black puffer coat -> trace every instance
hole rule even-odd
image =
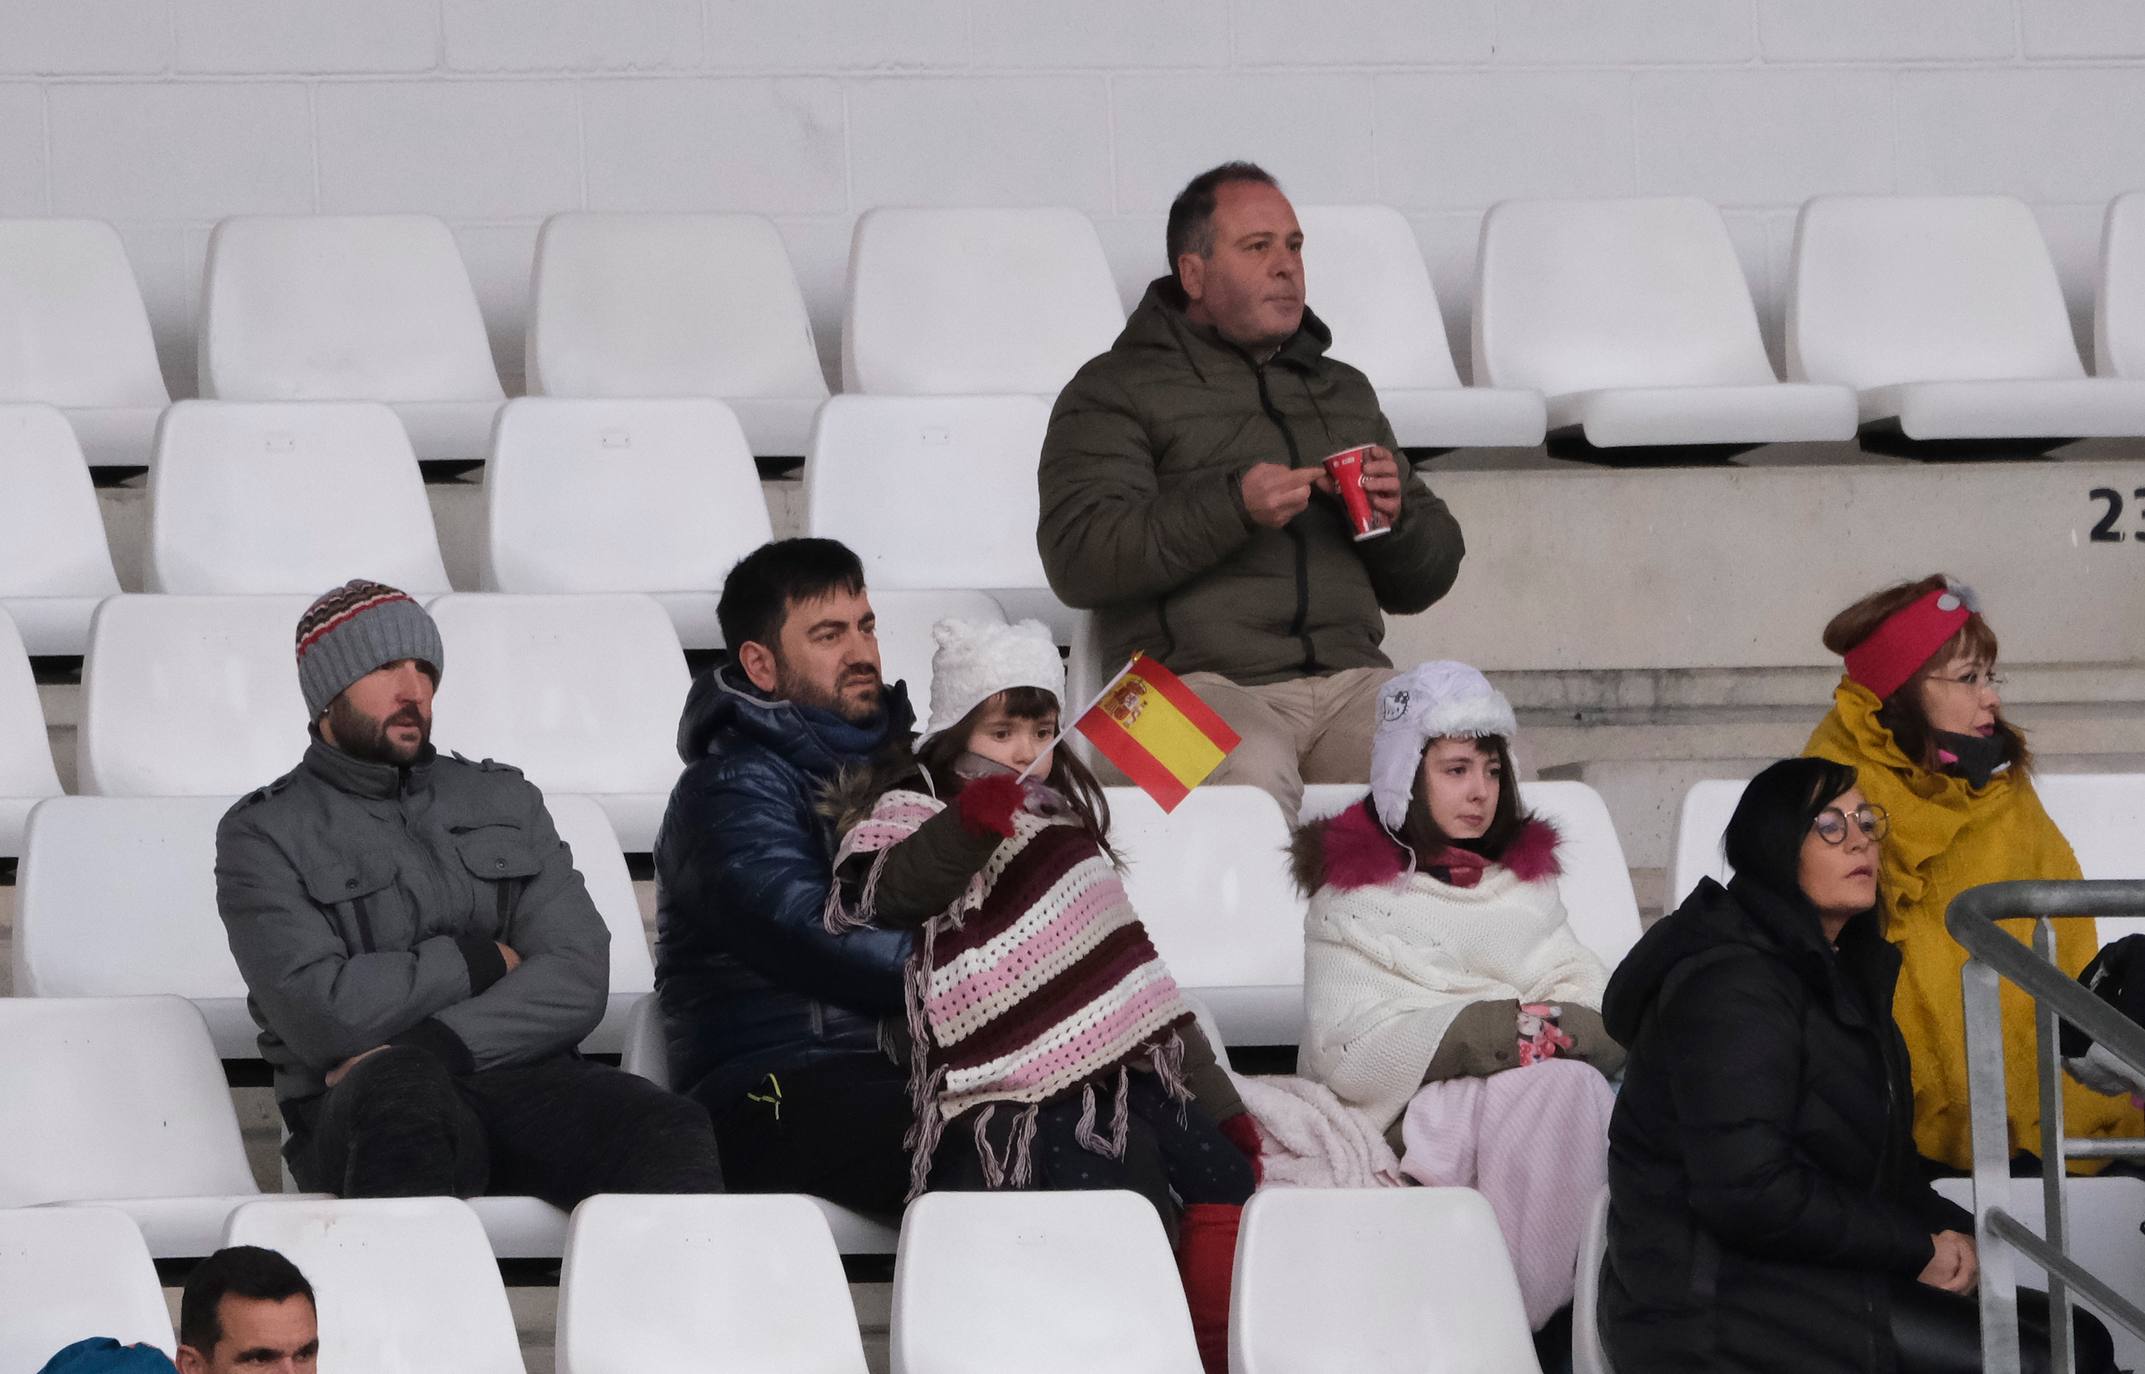
[[[679,748],[688,765],[674,789],[655,846],[659,906],[656,969],[675,1084],[714,1110],[732,1102],[765,1075],[843,1054],[880,1053],[879,1022],[903,1016],[903,970],[912,945],[908,933],[868,928],[830,935],[821,920],[832,877],[834,835],[818,807],[820,790],[842,769],[866,764],[880,751],[905,745],[914,721],[903,683],[887,687],[882,721],[862,728],[828,712],[769,699],[727,667],[695,681],[680,723]]]
[[[1905,1044],[1889,1014],[1901,957],[1865,915],[1848,922],[1834,951],[1809,906],[1738,877],[1726,890],[1709,879],[1674,913],[1652,928],[1615,972],[1603,1003],[1606,1028],[1632,1052],[1610,1130],[1611,1223],[1599,1299],[1604,1346],[1618,1370],[1779,1371],[1783,1374],[1892,1370],[1888,1289],[1927,1266],[1937,1230],[1972,1231],[1971,1217],[1920,1182],[1912,1155],[1910,1074]]]

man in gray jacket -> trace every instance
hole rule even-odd
[[[596,1025],[607,1002],[608,932],[533,786],[506,764],[439,757],[429,743],[432,700],[445,657],[432,617],[399,590],[356,580],[319,598],[298,622],[296,656],[314,738],[297,769],[235,804],[217,834],[218,903],[291,1136],[284,1152],[301,1187],[351,1196],[531,1193],[566,1207],[595,1192],[714,1192],[721,1182],[708,1117],[699,1107],[632,1075],[579,1058],[574,1048]]]

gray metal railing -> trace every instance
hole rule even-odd
[[[2145,917],[2145,881],[2034,881],[1992,883],[1963,892],[1946,911],[1946,927],[1971,956],[1962,971],[1971,1122],[1983,1357],[1985,1374],[2019,1374],[2021,1367],[2014,1256],[2023,1255],[2046,1271],[2050,1304],[2050,1368],[2069,1374],[2074,1368],[2070,1314],[2073,1291],[2145,1339],[2145,1312],[2069,1257],[2063,1162],[2083,1158],[2145,1158],[2145,1140],[2070,1137],[2065,1133],[2058,1028],[2062,1020],[2076,1025],[2127,1067],[2145,1078],[2145,1030],[2117,1012],[2055,965],[2054,921],[2068,918]],[[2019,987],[2034,1002],[2045,1240],[2012,1213],[2008,1105],[1999,988],[2004,979]],[[1994,922],[2015,917],[2035,920],[2031,948]]]

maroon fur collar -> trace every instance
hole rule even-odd
[[[1410,859],[1408,850],[1387,832],[1367,799],[1329,820],[1312,823],[1299,830],[1293,847],[1297,879],[1307,892],[1328,884],[1344,889],[1390,884],[1409,871]],[[1560,876],[1561,866],[1556,852],[1561,838],[1553,825],[1539,818],[1528,817],[1496,863],[1527,883]]]

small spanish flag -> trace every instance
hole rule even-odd
[[[1240,736],[1169,669],[1138,653],[1073,725],[1105,756],[1157,802],[1165,813],[1173,810],[1240,743]]]

